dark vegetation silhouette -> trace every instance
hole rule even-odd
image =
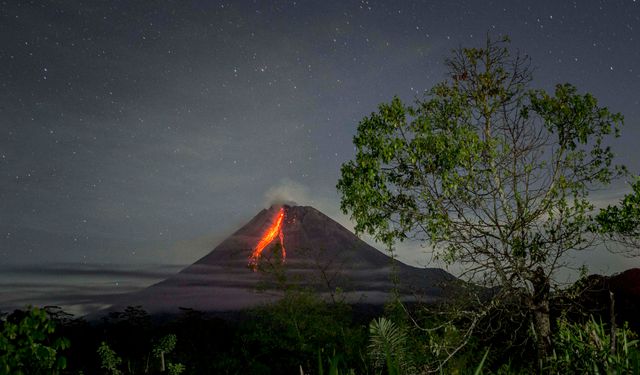
[[[139,307],[131,306],[120,312],[113,312],[100,320],[91,322],[72,317],[55,307],[17,311],[3,318],[0,351],[0,374],[108,374],[214,374],[235,373],[267,374],[300,373],[300,368],[305,374],[338,373],[370,374],[391,373],[400,374],[427,373],[440,354],[447,353],[447,345],[456,345],[463,333],[465,316],[451,322],[451,316],[444,307],[415,305],[391,301],[382,309],[373,309],[319,298],[315,291],[279,280],[286,289],[285,297],[276,303],[233,314],[212,314],[184,308],[174,316],[151,316]],[[640,354],[637,343],[640,309],[636,299],[631,301],[633,288],[627,283],[630,274],[640,275],[640,270],[636,269],[614,277],[592,276],[583,278],[565,293],[552,297],[551,308],[554,325],[554,352],[546,363],[543,373],[597,373],[637,373],[640,369]],[[472,373],[481,366],[482,373],[537,373],[535,351],[531,345],[515,345],[510,320],[504,320],[504,326],[498,329],[500,316],[491,316],[480,322],[493,332],[492,336],[471,335],[466,346],[460,349],[441,370],[445,373]],[[621,302],[615,312],[612,325],[609,296],[610,290],[636,304]],[[45,357],[25,350],[29,342],[38,342],[48,348]],[[11,339],[11,324],[25,327],[20,335],[33,337],[29,341]],[[447,325],[447,330],[425,330],[417,327]],[[161,370],[164,356],[165,371]]]

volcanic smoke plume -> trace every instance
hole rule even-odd
[[[389,299],[394,288],[399,290],[403,298],[414,299],[418,296],[424,301],[435,301],[443,296],[443,285],[455,278],[441,269],[412,267],[392,259],[364,242],[342,226],[312,207],[279,205],[262,211],[208,254],[172,277],[139,292],[124,296],[112,309],[121,309],[128,305],[141,305],[149,312],[177,312],[179,307],[190,308],[203,311],[220,311],[237,310],[276,300],[282,296],[282,292],[271,282],[273,275],[260,271],[263,263],[280,265],[289,282],[313,288],[327,297],[339,287],[348,301],[381,304]],[[401,284],[396,285],[391,282],[392,272],[396,272]],[[274,285],[258,293],[258,286]]]

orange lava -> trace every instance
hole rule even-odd
[[[256,266],[264,248],[268,245],[277,237],[279,238],[282,251],[282,260],[284,261],[286,257],[286,253],[284,245],[284,237],[282,231],[283,222],[285,213],[284,208],[280,208],[280,209],[273,224],[269,227],[260,240],[254,249],[249,259],[249,265],[253,267]]]

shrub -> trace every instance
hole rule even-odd
[[[597,322],[593,317],[584,324],[570,323],[564,318],[558,319],[558,326],[554,338],[554,351],[547,364],[547,369],[552,373],[615,374],[640,373],[640,349],[635,334],[628,329],[627,324],[622,328],[616,329],[613,337],[602,322]]]
[[[43,309],[31,308],[25,311],[16,311],[0,323],[0,374],[12,374],[17,375],[28,374],[32,375],[43,374],[56,374],[66,368],[66,359],[58,352],[69,347],[69,341],[63,338],[52,338],[55,331],[55,324]]]
[[[110,348],[106,342],[102,342],[97,351],[99,358],[100,356],[101,368],[109,375],[121,375],[122,373],[118,368],[122,361],[122,359]]]

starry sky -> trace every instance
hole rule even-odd
[[[104,285],[118,286],[123,274],[157,265],[170,274],[175,268],[197,260],[272,201],[283,198],[312,205],[349,227],[348,219],[339,212],[339,197],[335,189],[340,165],[354,156],[352,141],[359,120],[396,95],[409,102],[446,77],[443,61],[456,46],[481,46],[487,34],[511,36],[511,47],[530,55],[535,68],[533,88],[551,89],[557,83],[569,81],[627,119],[622,138],[613,145],[620,159],[634,174],[640,171],[640,0],[534,1],[346,1],[342,0],[304,1],[7,1],[0,2],[0,267],[6,271],[0,285],[15,287],[20,275],[43,280],[70,274],[81,279],[88,274],[101,274]],[[631,261],[592,255],[580,260],[606,272],[628,267]],[[627,190],[621,182],[595,196],[602,202],[614,202]],[[399,258],[414,265],[425,259],[424,252],[404,248]],[[161,278],[165,271],[145,271],[143,277]]]

